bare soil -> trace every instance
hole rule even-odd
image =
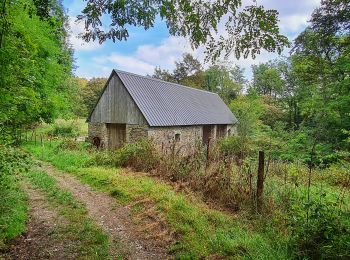
[[[70,191],[75,197],[78,200],[85,204],[90,218],[96,222],[110,237],[113,243],[122,243],[124,254],[127,259],[168,259],[172,257],[168,254],[167,244],[169,246],[167,239],[152,239],[152,236],[147,236],[133,220],[130,207],[125,206],[118,204],[114,198],[103,192],[94,191],[90,186],[83,184],[69,174],[60,172],[50,165],[42,162],[42,169],[51,176],[56,179],[60,188]],[[149,230],[155,226],[160,238],[163,236],[168,238],[168,232],[162,219],[158,219],[157,215],[152,214],[152,205],[147,212],[141,214],[153,220],[142,228]],[[145,204],[145,201],[139,202]],[[110,252],[113,256],[113,252]]]

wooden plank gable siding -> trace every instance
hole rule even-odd
[[[92,113],[89,121],[93,123],[96,122],[106,123],[129,124],[138,124],[142,125],[147,124],[147,122],[141,112],[132,98],[117,75],[115,73],[110,79],[107,86],[104,91]]]

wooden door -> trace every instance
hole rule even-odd
[[[108,148],[111,149],[120,148],[125,143],[126,137],[126,125],[124,124],[107,124],[108,142]]]
[[[227,125],[217,125],[216,137],[218,138],[222,138],[226,136],[227,129]]]
[[[203,139],[203,144],[207,145],[209,140],[210,139],[212,138],[212,134],[213,126],[211,125],[204,125],[203,128],[203,136],[202,141]]]

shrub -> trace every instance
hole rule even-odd
[[[249,142],[249,140],[243,137],[239,136],[232,136],[221,139],[218,144],[219,153],[225,158],[232,158],[236,160],[238,162],[242,161],[244,158],[251,154],[251,150],[252,146]]]
[[[154,147],[153,143],[150,140],[144,139],[136,143],[127,144],[120,149],[115,152],[116,160],[120,166],[126,167],[130,167],[138,171],[149,171],[155,168],[159,161],[159,157]]]
[[[335,205],[333,205],[319,201],[312,201],[308,203],[303,203],[298,200],[296,200],[289,213],[288,223],[291,229],[291,236],[290,247],[292,255],[299,259],[344,259],[350,257],[350,231],[349,226],[345,224],[347,223],[350,215],[342,211]]]
[[[324,171],[322,172],[324,176],[321,177],[325,178],[331,185],[336,185],[341,186],[346,188],[350,187],[350,163],[345,161],[343,161],[336,164],[332,164],[329,168],[324,169]]]
[[[59,145],[57,145],[56,149],[63,150],[77,150],[81,149],[81,142],[74,141],[72,140],[66,140],[62,141]]]
[[[86,167],[94,165],[96,166],[115,167],[121,167],[119,159],[116,155],[116,152],[114,151],[98,151],[94,153],[92,157],[85,165]]]
[[[95,153],[91,160],[86,165],[94,165],[116,167],[130,167],[137,171],[149,171],[155,168],[159,162],[159,157],[151,141],[145,139],[135,143],[125,144],[123,147],[114,151],[100,151]]]

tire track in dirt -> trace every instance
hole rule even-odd
[[[33,259],[76,259],[78,255],[74,241],[66,241],[59,238],[59,227],[66,224],[64,219],[58,215],[58,213],[52,209],[45,196],[38,190],[33,188],[28,184],[24,184],[23,188],[28,195],[29,213],[29,218],[27,224],[27,231],[23,234],[12,241],[7,251],[4,255],[0,255],[0,259],[18,259],[22,260]]]
[[[141,236],[136,226],[131,219],[130,208],[118,204],[114,198],[105,193],[92,190],[90,186],[83,184],[72,176],[66,173],[63,173],[57,170],[52,166],[44,162],[40,162],[41,168],[51,176],[56,179],[60,188],[70,191],[76,199],[85,204],[90,218],[96,222],[106,233],[110,235],[112,242],[121,242],[126,252],[127,259],[167,259],[172,258],[166,253],[168,252],[167,248],[152,240]]]

